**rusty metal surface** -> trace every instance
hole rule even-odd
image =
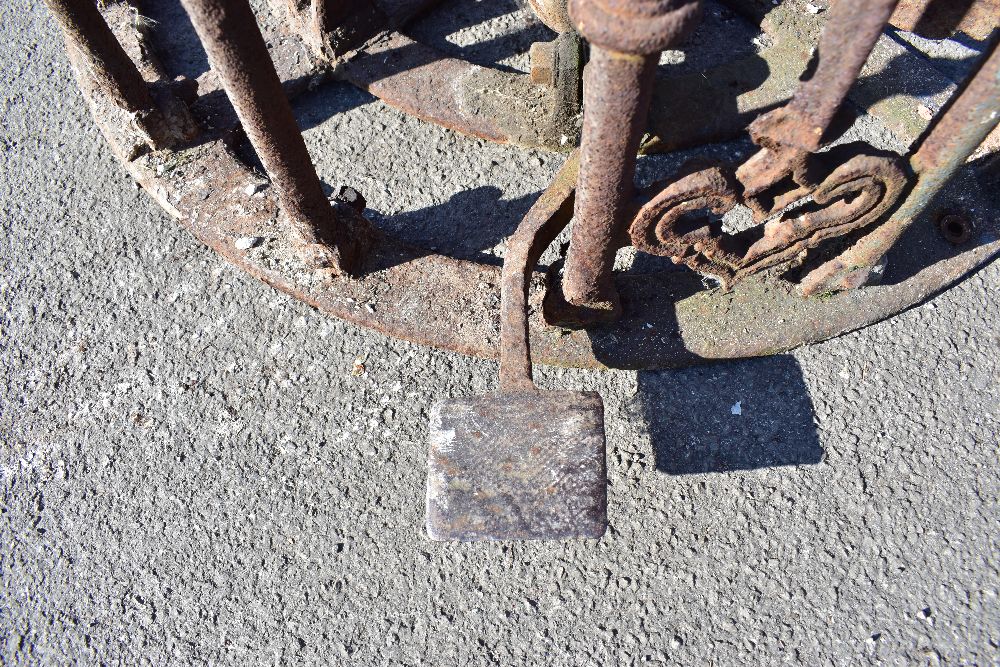
[[[564,32],[551,42],[535,42],[529,50],[531,82],[551,88],[555,94],[553,110],[562,116],[561,126],[575,129],[576,119],[582,106],[583,42],[576,32]],[[575,132],[560,138],[560,144],[569,143],[569,136],[577,137]]]
[[[843,237],[878,221],[898,200],[908,183],[902,159],[892,154],[856,154],[840,163],[839,156],[845,153],[850,155],[854,150],[841,152],[835,149],[820,156],[833,156],[832,163],[837,165],[815,190],[810,191],[812,202],[763,226],[763,238],[751,238],[752,242],[743,258],[743,265],[736,275],[737,280],[763,270],[792,262],[805,251],[819,247],[821,243],[839,237]]]
[[[580,104],[567,104],[560,93],[569,89],[559,86],[555,100],[542,100],[521,76],[487,68],[489,75],[474,76],[476,66],[461,60],[434,65],[435,60],[449,60],[429,47],[413,43],[401,34],[388,33],[381,38],[406,47],[387,54],[418,64],[421,70],[410,77],[403,76],[402,63],[385,63],[386,50],[375,45],[348,54],[355,63],[346,73],[345,79],[371,92],[391,106],[456,131],[494,141],[560,151],[576,146],[580,132],[572,121]],[[758,18],[771,11],[764,29],[775,36],[771,44],[752,57],[744,58],[695,74],[668,77],[658,80],[649,117],[649,141],[643,146],[643,152],[661,152],[729,139],[741,132],[756,115],[786,101],[797,78],[805,70],[812,42],[802,36],[820,33],[823,18],[766,2],[755,10]],[[889,123],[895,133],[907,143],[926,126],[915,97],[893,88],[888,97],[881,91],[883,78],[877,77],[865,86],[852,89],[852,100]],[[300,10],[291,13],[297,38],[309,40],[309,12]],[[438,87],[435,95],[429,96],[436,83],[451,78],[483,84],[477,87]],[[388,7],[382,7],[394,25],[399,23]],[[920,62],[908,62],[908,67],[919,68]],[[732,103],[718,104],[718,99],[732,99]],[[552,0],[554,7],[566,3]],[[485,97],[485,107],[476,106]],[[734,96],[734,88],[745,91]],[[948,85],[935,79],[934,85]],[[926,76],[939,76],[928,70]]]
[[[126,53],[92,0],[45,0],[47,6],[62,30],[68,49],[76,52],[78,58],[85,62],[93,84],[104,91],[111,106],[117,107],[123,111],[122,120],[129,124],[134,124],[143,136],[137,144],[146,144],[153,148],[165,147],[171,143],[171,138],[165,127],[156,104],[145,81],[136,66]]]
[[[643,146],[643,152],[662,152],[730,138],[741,132],[756,115],[786,101],[797,78],[804,71],[812,44],[809,35],[819,35],[824,19],[786,6],[751,0],[729,0],[758,21],[766,17],[762,27],[775,38],[761,53],[695,74],[668,77],[658,80],[649,118],[650,140]],[[477,67],[461,60],[434,66],[434,60],[446,60],[442,55],[399,34],[389,33],[382,37],[406,48],[392,52],[422,66],[414,77],[404,77],[401,63],[388,67],[385,50],[377,47],[347,54],[357,61],[344,78],[384,100],[389,105],[461,133],[503,143],[511,143],[559,151],[575,147],[580,133],[569,120],[579,111],[579,104],[566,104],[558,94],[555,101],[538,102],[537,91],[530,90],[520,76],[492,69],[481,81],[503,94],[486,95],[488,105],[480,110],[476,105],[486,88],[470,96],[471,87],[439,88],[433,98],[427,95],[437,82],[451,78],[474,81],[478,78],[470,75]],[[895,133],[908,143],[927,125],[921,116],[918,101],[901,91],[892,90],[888,99],[881,92],[881,78],[851,92],[854,101],[889,123]],[[289,0],[272,0],[292,17],[293,37],[309,41],[311,16],[307,4]],[[392,26],[398,26],[433,3],[426,0],[402,0],[397,3],[385,1],[379,3]],[[564,0],[543,0],[558,13],[566,4]],[[712,102],[733,97],[733,87],[744,91],[728,105]],[[508,112],[509,100],[524,95],[528,103],[516,103],[512,112]],[[508,99],[508,106],[495,103],[499,98]],[[918,69],[919,61],[907,64]],[[289,11],[288,2],[298,7]]]
[[[573,194],[578,158],[575,152],[519,225],[510,242],[502,270],[500,321],[500,392],[489,396],[445,400],[433,407],[430,423],[427,495],[427,531],[434,540],[598,538],[607,527],[606,494],[607,481],[603,402],[597,393],[537,391],[532,379],[528,298],[532,274],[541,254],[572,218]]]
[[[568,12],[572,23],[590,44],[616,52],[643,55],[656,54],[674,45],[692,30],[700,19],[701,9],[700,0],[568,0]]]
[[[579,129],[576,118],[580,111],[579,76],[583,59],[572,35],[555,43],[562,60],[550,83],[534,82],[531,76],[477,65],[461,59],[448,57],[396,30],[417,14],[436,4],[440,0],[420,0],[388,1],[354,0],[380,9],[385,20],[366,22],[367,29],[347,34],[333,33],[328,29],[317,31],[314,14],[309,5],[293,0],[272,0],[289,19],[290,32],[308,45],[336,76],[378,97],[389,105],[422,119],[462,133],[500,143],[508,143],[557,151],[568,151],[578,143]]]
[[[820,148],[833,118],[859,74],[898,0],[864,0],[856,3],[841,2],[834,5],[820,38],[817,54],[818,63],[812,76],[801,83],[789,103],[757,118],[748,128],[752,139],[762,149],[737,169],[736,175],[743,185],[745,197],[759,219],[775,212],[791,201],[803,196],[818,185],[807,168],[808,156]],[[794,182],[789,191],[762,204],[760,195],[777,187],[789,177]]]
[[[718,278],[727,289],[737,282],[768,269],[790,266],[802,257],[804,252],[818,247],[826,241],[849,234],[873,224],[895,204],[908,182],[900,157],[889,154],[859,154],[857,146],[846,145],[816,157],[829,159],[828,176],[814,189],[808,190],[813,201],[783,213],[765,224],[754,226],[737,233],[724,232],[718,217],[744,201],[745,196],[731,171],[722,167],[713,167],[695,172],[674,181],[640,209],[629,228],[633,246],[651,254],[665,256],[698,272]],[[715,214],[713,218],[706,216],[705,211]]]
[[[954,83],[919,55],[911,53],[895,39],[883,38],[877,44],[858,84],[849,91],[849,100],[883,122],[894,135],[907,146],[914,143],[928,127],[931,119],[926,112],[928,107],[935,108],[942,104],[954,89]],[[797,47],[807,52],[817,43],[829,12],[814,13],[804,10],[801,2],[780,2],[776,5],[769,0],[726,0],[727,4],[757,23],[770,40],[790,51]],[[900,84],[898,70],[908,71],[908,76],[921,81],[920,91],[937,91],[930,94],[916,94]],[[968,0],[952,3],[942,0],[942,5],[953,4],[968,5]],[[824,5],[820,1],[813,6]]]
[[[390,105],[407,113],[459,132],[501,143],[513,143],[529,147],[542,147],[554,150],[569,150],[576,144],[579,133],[575,120],[579,110],[576,82],[566,81],[558,86],[534,84],[529,75],[513,73],[475,65],[461,59],[445,57],[434,49],[419,43],[400,33],[389,33],[381,39],[369,44],[354,58],[337,68],[337,76],[375,95]]]
[[[569,0],[569,14],[578,30],[591,44],[591,59],[584,71],[584,114],[574,224],[561,289],[566,302],[595,315],[597,320],[612,320],[620,316],[620,302],[611,275],[619,238],[627,222],[634,191],[636,157],[646,123],[660,51],[681,41],[693,27],[700,14],[700,1],[673,1]]]
[[[349,57],[368,40],[384,32],[400,28],[416,16],[437,4],[441,0],[270,0],[271,4],[282,13],[291,25],[291,32],[300,36],[318,53],[327,59],[337,62]]]
[[[934,0],[901,0],[891,19],[892,25],[930,39],[945,39],[961,31],[976,40],[986,40],[997,30],[1000,13],[1000,0],[954,0],[950,1]]]
[[[656,57],[619,54],[594,46],[591,60],[585,71],[584,85],[585,113],[574,223],[563,283],[563,293],[570,304],[605,310],[612,316],[620,310],[611,277],[611,273],[619,232],[626,220],[633,195],[636,158],[651,94],[656,64]]]
[[[573,31],[574,27],[569,16],[567,6],[567,0],[528,0],[529,3],[536,16],[547,26],[558,33],[563,33]]]
[[[815,72],[801,83],[790,102],[757,118],[749,127],[752,140],[762,148],[731,173],[719,166],[685,176],[669,185],[641,209],[629,229],[634,246],[648,252],[666,256],[701,273],[717,277],[727,289],[740,280],[774,267],[793,268],[807,260],[809,252],[835,238],[847,236],[878,221],[897,201],[907,185],[907,172],[897,155],[875,153],[869,146],[847,144],[819,154],[832,120],[860,72],[895,5],[897,0],[868,0],[859,4],[837,3],[821,35]],[[759,224],[736,234],[722,232],[721,222],[706,218],[705,210],[720,216],[739,203],[747,203]],[[807,196],[812,198],[806,205],[786,210]]]
[[[910,160],[910,166],[917,176],[917,181],[905,200],[889,219],[842,254],[817,268],[802,280],[804,294],[814,294],[853,287],[864,282],[872,268],[890,250],[975,150],[1000,123],[1000,48],[997,44],[966,87],[937,121]]]
[[[579,151],[574,151],[549,185],[530,209],[508,242],[502,273],[500,319],[500,388],[505,391],[533,389],[532,364],[530,349],[529,298],[532,275],[543,252],[569,223],[573,215],[575,189],[579,168]]]
[[[740,202],[739,188],[729,171],[720,167],[712,167],[684,176],[671,183],[640,209],[629,228],[632,244],[641,251],[670,258],[675,264],[683,263],[695,271],[718,276],[729,285],[740,266],[742,254],[737,248],[737,238],[723,232],[720,223],[712,221],[702,213],[707,211],[720,216]]]
[[[310,28],[315,40],[330,58],[339,58],[359,47],[374,36],[388,28],[388,18],[372,0],[312,0]]]
[[[320,280],[297,259],[277,222],[278,205],[269,189],[249,198],[243,190],[261,180],[218,139],[181,152],[127,161],[119,154],[128,170],[159,203],[196,237],[245,272],[323,312],[404,340],[486,358],[497,358],[499,337],[496,319],[500,303],[500,271],[496,266],[456,260],[401,245],[388,237],[369,257],[361,280]],[[1000,253],[1000,234],[995,216],[980,221],[979,242],[958,252],[937,234],[902,244],[893,252],[901,258],[918,256],[929,264],[915,266],[898,281],[819,299],[803,299],[787,288],[752,277],[728,292],[704,289],[697,274],[687,272],[616,276],[623,304],[623,317],[616,323],[590,331],[568,331],[546,325],[537,311],[530,317],[532,356],[537,363],[596,368],[605,367],[641,369],[668,368],[706,361],[772,354],[871,324],[920,302]],[[544,287],[544,275],[535,274],[528,303],[540,303]],[[261,238],[261,244],[245,251],[235,247],[238,239]]]
[[[295,238],[296,249],[310,266],[345,274],[354,271],[371,241],[364,219],[332,208],[324,195],[322,187],[250,6],[247,0],[183,0],[183,4],[205,48],[214,71],[218,74],[249,139],[279,193],[284,220]]]
[[[192,88],[192,82],[180,78],[174,82],[164,77],[148,55],[142,53],[139,39],[119,41],[113,29],[125,22],[132,24],[136,18],[125,5],[109,5],[101,13],[92,2],[73,0],[55,0],[47,4],[62,30],[69,56],[80,73],[79,79],[81,88],[94,93],[91,97],[91,107],[95,115],[105,116],[109,122],[109,132],[113,133],[124,154],[130,159],[146,152],[182,144],[195,138],[201,131],[188,108],[179,98]],[[126,35],[135,36],[137,31],[127,30]]]
[[[607,491],[603,403],[597,393],[556,391],[541,392],[530,391],[444,401],[433,408],[430,421],[427,497],[427,531],[434,540],[484,540],[600,538],[607,528]]]
[[[809,252],[836,238],[846,236],[877,222],[896,202],[907,185],[907,172],[898,156],[878,153],[865,144],[847,144],[820,154],[829,126],[865,63],[895,5],[897,0],[868,0],[861,3],[837,3],[820,37],[815,71],[800,84],[790,102],[758,117],[749,127],[752,140],[762,148],[731,173],[720,166],[686,175],[668,186],[640,209],[629,230],[634,245],[647,252],[666,256],[701,273],[717,277],[727,289],[740,280],[774,267],[791,268],[806,261]],[[749,206],[759,224],[736,234],[723,233],[720,220],[706,217],[706,210],[719,217],[740,202]],[[812,198],[806,205],[787,209],[807,196]]]
[[[148,114],[154,110],[155,106],[146,84],[135,65],[121,46],[92,0],[45,0],[46,5],[57,21],[69,45],[79,50],[92,69],[91,73],[97,84],[103,88],[114,103],[126,110],[138,114]]]
[[[553,92],[538,86],[532,87],[526,77],[448,57],[399,33],[390,32],[341,60],[324,55],[326,64],[336,63],[338,76],[382,99],[387,104],[422,119],[462,133],[501,143],[511,143],[561,152],[578,145],[580,134],[577,119],[581,106],[579,87],[580,57],[563,59],[565,66],[557,70]],[[738,134],[755,115],[789,99],[789,88],[805,67],[809,51],[792,42],[778,42],[760,53],[769,75],[760,83],[758,56],[696,74],[658,80],[650,117],[651,140],[645,152],[672,150],[730,138]],[[289,9],[285,0],[272,0],[292,19],[289,39],[310,42],[309,13],[299,9]],[[749,89],[738,98],[736,110],[725,105],[709,104],[699,113],[691,113],[696,104],[688,104],[686,98],[709,100],[718,93],[731,94],[733,83]],[[441,81],[468,81],[469,85],[441,86]],[[283,63],[272,53],[280,72]],[[565,7],[565,1],[554,0],[553,4]],[[685,90],[685,96],[676,95],[677,90]]]
[[[491,358],[497,358],[500,272],[496,266],[456,260],[386,239],[367,259],[361,279],[327,278],[304,265],[294,251],[287,228],[278,223],[279,206],[273,189],[234,155],[223,141],[210,136],[187,148],[131,157],[131,139],[107,111],[106,92],[93,84],[85,63],[74,57],[70,60],[91,111],[116,154],[135,179],[185,228],[239,269],[326,313],[413,342]],[[750,276],[729,292],[705,290],[698,275],[687,271],[615,276],[624,314],[619,322],[587,331],[570,331],[546,325],[538,309],[544,289],[544,274],[533,275],[529,296],[531,347],[536,362],[569,366],[650,369],[686,365],[707,360],[766,355],[861,328],[923,301],[1000,253],[1000,218],[985,201],[972,197],[980,212],[973,220],[975,232],[969,243],[957,248],[940,236],[933,217],[926,213],[912,224],[889,255],[890,272],[879,286],[802,300],[789,285]],[[246,250],[236,242],[249,237],[260,241]],[[252,196],[245,194],[250,185],[262,190]],[[131,24],[120,22],[115,29],[131,30]],[[146,61],[138,68],[144,73],[152,68]]]

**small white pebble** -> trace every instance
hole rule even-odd
[[[821,12],[822,8],[811,3],[806,5],[806,11],[811,14],[815,15]]]
[[[248,250],[258,245],[263,240],[259,237],[241,237],[234,242],[235,247],[240,250]]]
[[[918,115],[922,118],[926,120],[930,120],[934,118],[934,113],[932,109],[924,104],[920,104],[917,108]]]
[[[369,313],[373,313],[376,311],[375,310],[372,304],[368,303],[366,305],[365,303],[365,308]]]
[[[735,403],[731,408],[731,415],[742,415],[742,410],[741,401]]]
[[[244,188],[244,193],[249,196],[251,196],[263,189],[263,184],[255,183],[251,183]]]

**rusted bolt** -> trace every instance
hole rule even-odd
[[[529,52],[531,67],[531,79],[533,83],[549,86],[555,85],[556,62],[555,49],[555,42],[536,42],[531,45]]]
[[[949,242],[955,245],[959,245],[966,242],[971,238],[973,230],[973,226],[971,221],[966,214],[952,212],[941,215],[938,220],[938,228],[943,237]]]

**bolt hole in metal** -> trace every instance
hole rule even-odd
[[[956,245],[961,245],[967,243],[972,237],[974,229],[972,222],[969,217],[960,213],[947,213],[940,216],[938,223],[938,227],[943,237],[950,243]]]

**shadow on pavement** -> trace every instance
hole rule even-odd
[[[743,470],[780,466],[818,464],[824,456],[813,418],[812,404],[798,362],[788,354],[771,357],[724,364],[665,371],[644,371],[638,373],[639,391],[633,408],[646,422],[659,471],[675,475]]]

